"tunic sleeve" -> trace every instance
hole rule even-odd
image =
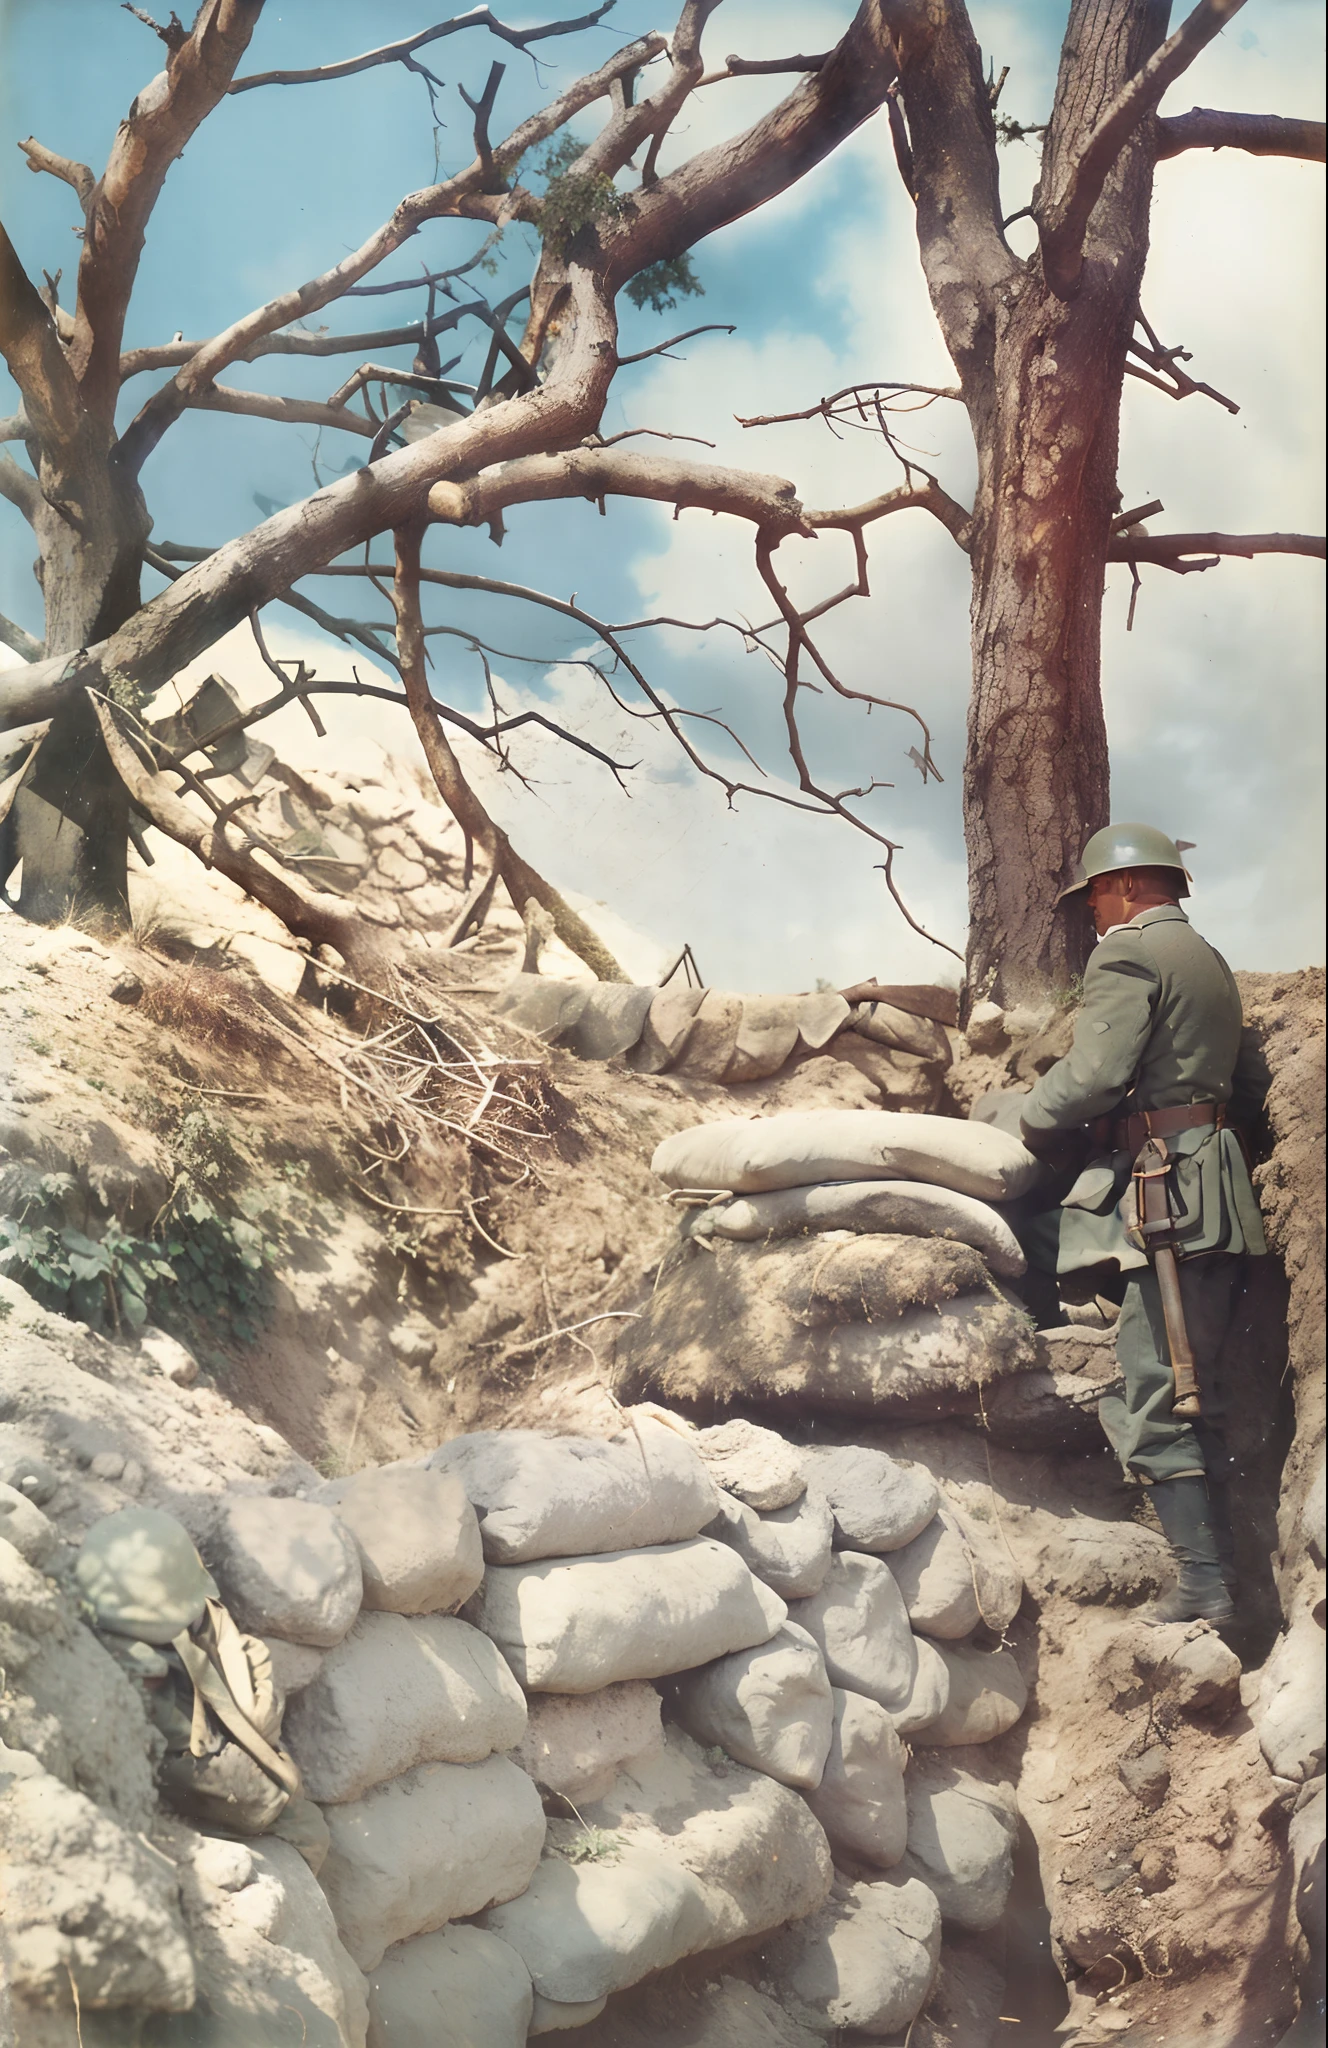
[[[1129,1091],[1153,1028],[1162,979],[1135,935],[1126,930],[1099,943],[1085,975],[1083,997],[1070,1052],[1036,1082],[1027,1100],[1022,1120],[1030,1131],[1049,1131],[1079,1126],[1113,1109]]]

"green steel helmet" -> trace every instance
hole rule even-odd
[[[92,1610],[97,1628],[152,1644],[165,1644],[200,1618],[207,1599],[218,1597],[216,1586],[183,1526],[169,1513],[149,1507],[129,1507],[97,1521],[86,1534],[73,1570],[82,1596]]]
[[[1173,869],[1177,876],[1176,895],[1182,898],[1190,893],[1189,876],[1182,859],[1182,853],[1190,848],[1192,842],[1174,842],[1155,827],[1137,823],[1110,824],[1090,837],[1076,866],[1074,879],[1057,897],[1058,902],[1085,889],[1097,877],[1130,868],[1143,867]]]

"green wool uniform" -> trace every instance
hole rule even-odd
[[[1174,1168],[1169,1181],[1186,1318],[1203,1392],[1203,1419],[1195,1425],[1172,1415],[1173,1386],[1158,1284],[1144,1254],[1126,1233],[1133,1218],[1132,1153],[1108,1150],[1094,1157],[1061,1200],[1056,1269],[1064,1275],[1114,1262],[1127,1278],[1116,1348],[1126,1390],[1101,1402],[1102,1424],[1125,1469],[1151,1481],[1206,1471],[1218,1482],[1227,1477],[1223,1424],[1227,1395],[1221,1372],[1221,1345],[1241,1281],[1242,1255],[1266,1252],[1259,1211],[1236,1131],[1211,1125],[1178,1132],[1164,1139]],[[1237,1121],[1256,1113],[1264,1091],[1257,1056],[1242,1055],[1242,1003],[1233,976],[1220,954],[1195,932],[1179,904],[1149,908],[1099,941],[1088,965],[1071,1051],[1038,1080],[1019,1108],[1029,1132],[1071,1131],[1099,1118],[1208,1103],[1230,1105]]]

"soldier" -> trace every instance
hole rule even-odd
[[[1256,1060],[1241,1053],[1242,1013],[1238,988],[1223,958],[1192,928],[1181,905],[1190,884],[1177,845],[1153,827],[1111,824],[1088,841],[1077,878],[1061,897],[1085,895],[1099,938],[1086,971],[1071,1051],[1039,1079],[1020,1105],[1022,1134],[1031,1151],[1052,1158],[1088,1126],[1091,1158],[1061,1201],[1057,1269],[1062,1275],[1115,1262],[1126,1284],[1115,1346],[1125,1391],[1100,1403],[1102,1423],[1125,1471],[1145,1482],[1179,1567],[1178,1585],[1150,1613],[1153,1621],[1232,1621],[1230,1525],[1226,1499],[1231,1463],[1224,1436],[1226,1391],[1215,1369],[1243,1276],[1243,1256],[1267,1250],[1244,1152],[1231,1122],[1256,1114],[1263,1095]],[[1186,1399],[1185,1370],[1190,1349],[1198,1371],[1199,1396]]]

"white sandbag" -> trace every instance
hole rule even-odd
[[[678,1542],[695,1535],[716,1515],[718,1493],[696,1449],[683,1434],[650,1416],[629,1417],[629,1427],[617,1440],[548,1436],[525,1430],[486,1431],[459,1437],[433,1451],[426,1462],[431,1469],[456,1473],[479,1515],[484,1554],[489,1563],[507,1564]]]
[[[806,1630],[787,1622],[767,1644],[729,1655],[671,1681],[668,1691],[676,1721],[700,1744],[720,1746],[731,1758],[793,1788],[810,1792],[820,1784],[831,1742],[834,1719],[830,1684],[819,1648]]]
[[[1004,1217],[984,1201],[924,1182],[861,1180],[782,1189],[741,1197],[695,1214],[689,1234],[750,1242],[778,1239],[809,1232],[840,1230],[945,1238],[967,1244],[980,1252],[997,1275],[1016,1278],[1026,1270],[1026,1257]]]
[[[870,1040],[882,1045],[949,1064],[952,1050],[943,1027],[930,1018],[914,1015],[886,1002],[859,1002],[852,1007],[850,1028]]]
[[[876,1701],[841,1688],[833,1688],[833,1736],[819,1785],[806,1794],[810,1809],[826,1831],[833,1848],[885,1869],[897,1863],[906,1851],[907,1811],[904,1776],[908,1753],[888,1712]]]
[[[649,1679],[685,1670],[769,1640],[788,1615],[785,1603],[756,1578],[732,1549],[712,1540],[701,1539],[643,1551],[619,1552],[490,1569],[466,1616],[495,1641],[526,1691],[585,1694],[628,1679]]]
[[[651,1170],[669,1186],[747,1194],[833,1181],[912,1180],[949,1188],[987,1201],[1012,1199],[1025,1192],[1040,1172],[1039,1162],[1016,1140],[990,1126],[947,1117],[864,1110],[794,1111],[768,1118],[703,1124],[667,1137],[654,1152]]]

